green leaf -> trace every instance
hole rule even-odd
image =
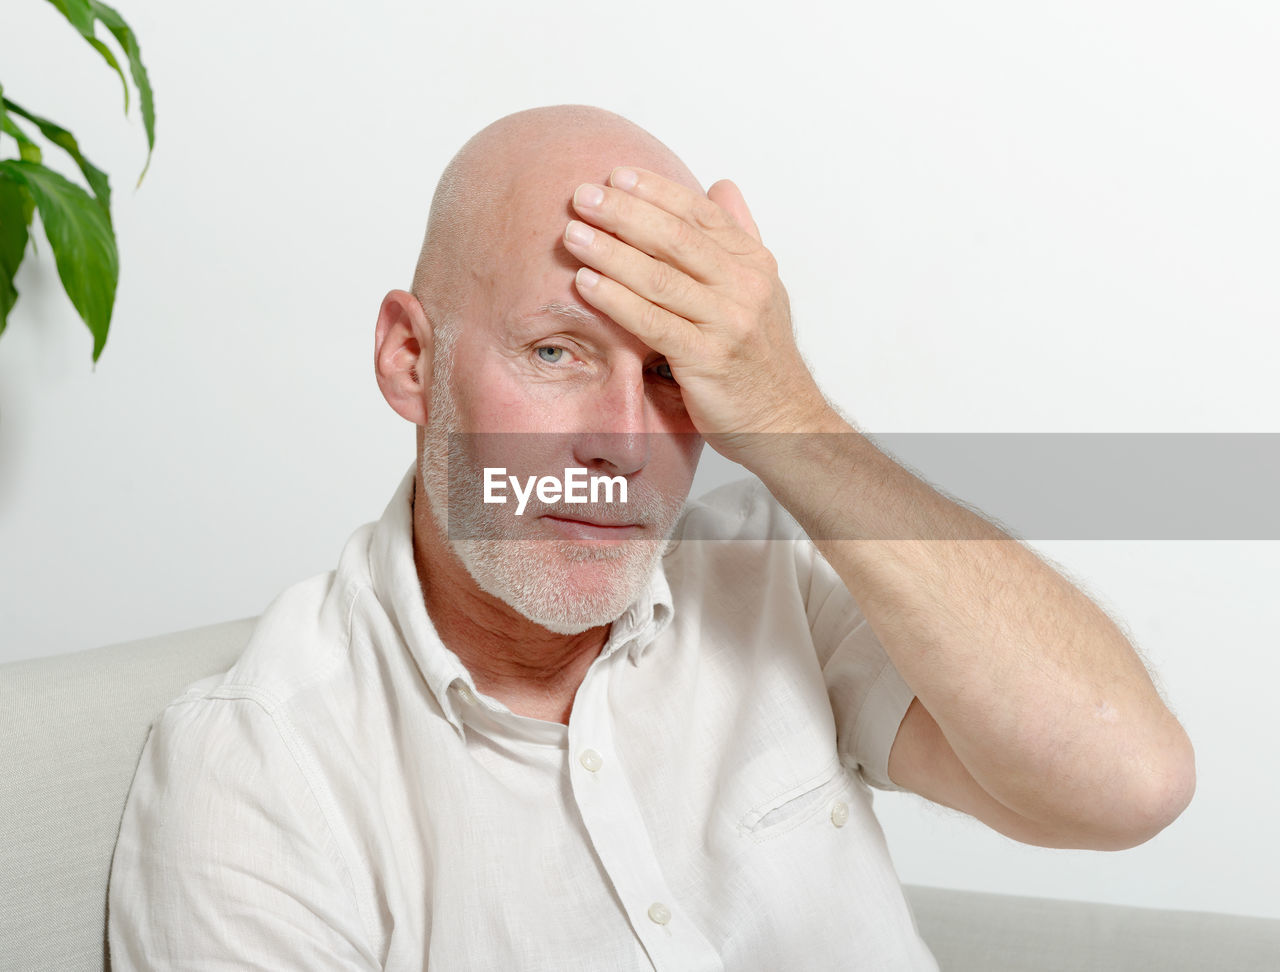
[[[49,0],[83,36],[89,37],[93,36],[94,22],[93,15],[89,7],[88,0]]]
[[[155,116],[152,90],[146,70],[141,58],[140,48],[132,30],[117,11],[99,0],[87,0],[91,11],[110,31],[129,59],[131,76],[139,92],[139,101],[148,143],[148,157],[138,180],[140,186],[149,166],[155,140]]]
[[[103,58],[116,73],[122,85],[124,98],[124,111],[127,115],[130,103],[130,92],[127,80],[120,65],[113,52],[101,41],[92,35],[85,39]]]
[[[29,234],[29,226],[34,203],[21,184],[0,178],[0,335],[5,330],[8,314],[17,300],[18,293],[14,285],[14,280],[24,255]]]
[[[115,38],[130,62],[130,73],[139,91],[141,109],[148,142],[148,154],[146,163],[138,181],[139,186],[149,166],[155,139],[154,130],[155,126],[153,96],[147,73],[142,61],[138,43],[132,31],[119,13],[109,6],[96,0],[49,0],[66,18],[81,35],[104,59],[120,78],[124,91],[126,114],[129,107],[129,88],[119,62],[109,48],[95,36],[96,21],[101,21]]]
[[[127,80],[113,52],[95,36],[95,18],[87,0],[49,0],[66,18],[117,74],[124,90],[124,111],[128,111],[130,98]]]
[[[38,145],[30,139],[22,129],[8,117],[7,114],[0,114],[0,130],[12,136],[18,142],[19,156],[23,160],[38,163],[42,162],[42,154]],[[10,104],[6,98],[0,104],[6,107]]]
[[[97,198],[110,218],[110,189],[107,175],[87,160],[81,152],[77,142],[73,135],[53,122],[35,115],[8,99],[3,99],[3,105],[11,113],[24,118],[35,124],[46,138],[66,151],[76,163]],[[38,157],[34,161],[41,161]]]
[[[113,230],[100,204],[83,189],[43,166],[20,160],[2,160],[0,164],[0,179],[8,179],[25,187],[34,199],[54,254],[60,278],[72,303],[92,333],[94,340],[93,361],[97,361],[105,345],[118,281],[118,258]]]
[[[98,52],[119,77],[124,91],[124,111],[128,112],[130,98],[128,84],[122,69],[113,52],[100,40],[95,35],[95,17],[88,0],[48,0],[52,5],[62,13],[94,50]]]
[[[41,159],[41,152],[39,146],[31,140],[21,128],[8,117],[6,106],[7,102],[3,97],[3,85],[0,83],[0,129],[14,137],[19,146],[19,155],[22,159],[39,163]],[[22,206],[19,215],[23,232],[24,248],[26,239],[26,228],[30,225],[34,209],[34,202],[26,191],[19,186],[18,191],[22,200]],[[21,251],[19,251],[12,266],[15,274],[17,266],[21,261]],[[6,209],[6,221],[11,223],[15,216]],[[4,224],[0,222],[0,232],[4,231]],[[16,291],[13,291],[13,299],[16,300]],[[4,327],[0,322],[0,332]]]

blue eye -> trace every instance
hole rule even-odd
[[[559,347],[549,346],[543,346],[535,349],[540,359],[547,363],[556,363],[563,357],[564,349]]]
[[[663,361],[655,367],[655,371],[662,379],[667,380],[674,381],[674,377],[671,371],[670,365],[665,361]]]

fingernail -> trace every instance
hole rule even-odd
[[[591,208],[601,205],[604,198],[604,192],[600,187],[593,184],[584,184],[577,189],[574,196],[575,205]]]
[[[625,190],[630,190],[638,183],[638,174],[632,169],[619,167],[613,170],[610,180],[611,184],[616,187]]]
[[[576,282],[579,287],[589,288],[595,286],[599,280],[599,275],[588,267],[580,267],[576,274]]]
[[[587,246],[591,244],[595,235],[594,231],[584,223],[577,221],[570,221],[567,226],[565,235],[567,240],[581,246]]]

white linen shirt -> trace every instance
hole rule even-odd
[[[840,579],[759,482],[730,485],[688,506],[649,585],[616,624],[576,694],[568,726],[519,716],[478,690],[466,667],[435,635],[412,559],[412,470],[380,520],[355,532],[334,571],[288,589],[264,614],[242,656],[228,673],[200,680],[164,709],[150,731],[128,799],[109,880],[109,946],[115,972],[147,968],[236,969],[634,970],[937,969],[915,928],[872,809],[868,783],[888,788],[887,755],[911,696]]]

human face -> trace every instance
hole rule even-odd
[[[702,446],[663,359],[612,322],[587,309],[563,289],[552,300],[529,302],[499,291],[488,315],[458,326],[436,356],[421,475],[430,504],[456,555],[479,588],[554,633],[573,634],[617,620],[647,583],[671,533],[688,492]],[[484,504],[483,468],[501,467],[524,483],[530,475],[562,478],[567,468],[586,468],[589,473],[625,478],[629,490],[626,504],[541,502],[534,496],[519,517],[514,503]]]

